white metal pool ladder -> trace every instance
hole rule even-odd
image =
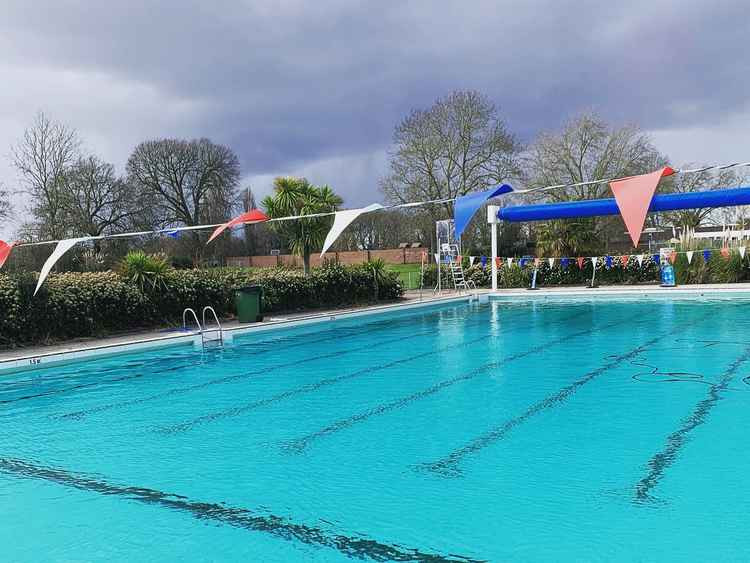
[[[202,311],[202,316],[203,324],[198,319],[197,314],[193,308],[186,308],[183,312],[183,330],[187,330],[187,319],[189,313],[192,316],[201,338],[202,347],[205,348],[207,342],[215,342],[222,346],[224,341],[223,334],[223,330],[215,310],[210,306],[205,306]],[[213,315],[216,327],[208,330],[206,328],[206,313],[209,312]],[[207,338],[212,332],[215,336],[211,338]]]
[[[205,306],[202,311],[203,328],[201,332],[203,346],[205,347],[206,342],[216,342],[220,345],[223,345],[223,329],[216,313],[213,307],[209,306]],[[207,325],[206,320],[206,312],[210,312],[214,319],[217,328],[209,329],[211,330],[206,329]],[[213,338],[206,338],[207,333],[213,333],[217,336]]]

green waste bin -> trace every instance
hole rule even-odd
[[[259,322],[263,320],[262,309],[262,288],[259,286],[246,286],[235,290],[234,296],[238,319],[240,323]]]

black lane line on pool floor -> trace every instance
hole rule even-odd
[[[70,412],[58,415],[51,415],[50,418],[58,420],[62,419],[79,420],[88,415],[118,408],[122,408],[175,395],[187,393],[214,385],[229,383],[245,379],[254,375],[262,375],[272,371],[304,364],[322,359],[337,357],[347,354],[422,336],[430,333],[433,329],[428,329],[422,332],[380,341],[353,348],[331,352],[297,360],[283,364],[278,364],[268,367],[238,374],[213,379],[194,385],[176,388],[160,393],[125,401],[102,405],[88,409]],[[367,334],[373,331],[364,331],[360,334]]]
[[[139,367],[147,364],[151,368],[149,372],[133,374],[111,379],[99,379],[93,382],[85,383],[9,399],[0,399],[0,404],[12,403],[95,387],[131,380],[154,374],[154,364],[162,363],[166,361],[172,361],[175,356],[167,358],[157,358],[151,359],[147,362],[139,362],[132,366],[118,366],[104,369],[95,375],[100,376],[104,372],[125,369],[129,367]],[[323,342],[334,339],[339,340],[354,336],[385,330],[391,328],[384,320],[373,323],[379,326],[357,333],[354,328],[329,329],[336,333],[326,337],[305,341],[306,344]],[[254,357],[265,353],[274,352],[298,346],[297,342],[288,343],[284,346],[274,347],[267,340],[261,345],[257,343],[241,344],[231,349],[232,353],[236,355],[254,348],[258,349],[252,350]],[[203,362],[192,360],[189,356],[179,355],[178,358],[191,360],[184,364],[161,369],[159,373],[177,371],[193,365],[198,365]],[[53,415],[52,418],[83,418],[79,413],[69,413],[62,415]],[[295,335],[279,339],[279,341],[287,341],[305,337],[306,335]],[[434,312],[426,316],[438,314]]]
[[[283,517],[258,514],[248,509],[232,507],[221,503],[194,501],[184,496],[142,487],[122,486],[98,479],[52,467],[41,466],[21,460],[9,458],[0,458],[0,471],[19,478],[41,480],[80,490],[108,496],[115,496],[145,504],[186,513],[201,521],[210,521],[252,531],[268,533],[286,540],[295,540],[305,544],[334,549],[352,558],[367,558],[380,561],[420,561],[431,562],[462,561],[466,562],[478,560],[451,554],[447,555],[434,554],[416,549],[382,543],[365,537],[340,535],[317,527],[294,523]]]
[[[478,338],[434,349],[418,354],[401,358],[385,363],[367,367],[360,370],[297,387],[266,398],[228,409],[206,414],[184,422],[156,429],[158,433],[170,434],[188,431],[198,425],[225,418],[237,416],[258,408],[302,394],[316,391],[327,386],[373,373],[409,362],[429,357],[441,352],[458,349],[486,340],[488,335],[484,334]],[[579,314],[575,313],[561,318],[545,325],[547,327],[564,324]],[[465,327],[483,324],[485,320],[479,320],[472,323],[465,323]],[[399,338],[398,343],[406,338]]]
[[[79,420],[88,415],[114,409],[128,407],[154,400],[158,400],[172,396],[183,394],[203,389],[212,386],[240,381],[256,375],[264,375],[270,372],[308,363],[319,360],[342,356],[349,353],[366,350],[424,336],[434,332],[434,328],[430,328],[423,331],[376,342],[353,348],[318,355],[293,361],[285,364],[276,364],[272,366],[229,376],[225,376],[189,386],[176,388],[163,392],[135,399],[102,405],[88,409],[52,416],[53,419],[66,419]],[[486,318],[460,325],[464,328],[478,325],[486,322]],[[511,320],[526,313],[520,312],[510,318]],[[471,313],[460,318],[462,320],[470,317]]]
[[[682,426],[668,436],[663,449],[650,458],[647,464],[648,472],[635,486],[634,502],[640,504],[654,500],[651,494],[652,489],[661,481],[666,470],[675,463],[684,445],[689,441],[691,432],[696,428],[706,422],[710,413],[722,398],[722,393],[728,389],[731,382],[742,365],[750,359],[750,346],[740,356],[733,361],[723,373],[718,383],[710,387],[706,398],[699,402],[691,414],[682,420]]]
[[[406,406],[418,400],[424,399],[458,383],[467,381],[498,367],[541,351],[551,346],[582,336],[598,332],[631,321],[629,319],[609,323],[602,326],[573,333],[554,339],[496,361],[486,363],[470,372],[442,381],[428,388],[398,399],[377,406],[352,416],[339,420],[324,428],[306,435],[300,438],[289,441],[284,444],[284,448],[290,452],[298,453],[304,450],[310,443],[323,437],[349,428],[354,425],[374,417]]]
[[[576,393],[581,387],[628,360],[636,357],[647,348],[683,328],[676,327],[659,336],[649,340],[622,354],[609,356],[605,358],[607,362],[598,368],[588,372],[584,376],[534,404],[521,414],[508,420],[473,439],[463,446],[453,451],[446,456],[434,462],[418,465],[417,470],[426,470],[444,477],[457,477],[461,475],[461,469],[457,466],[465,457],[475,454],[481,450],[503,439],[514,429],[541,412],[563,403]],[[705,315],[695,322],[703,321],[709,315]]]
[[[461,471],[458,465],[462,459],[502,439],[512,430],[530,418],[569,399],[580,387],[610,370],[617,367],[624,361],[637,357],[649,347],[679,330],[675,328],[623,354],[605,357],[611,361],[597,369],[589,372],[579,379],[555,393],[536,403],[519,416],[512,418],[469,442],[464,446],[455,450],[448,455],[436,462],[420,465],[417,469],[425,469],[445,477],[456,477],[461,475]],[[710,316],[705,314],[695,322],[701,322]]]

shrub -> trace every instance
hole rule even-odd
[[[119,274],[138,287],[142,292],[165,288],[165,276],[172,268],[164,254],[147,254],[142,251],[130,251],[122,260],[119,266]]]
[[[191,307],[199,311],[205,305],[212,305],[221,317],[234,314],[234,289],[248,285],[262,286],[264,309],[268,312],[284,311],[322,307],[335,307],[372,301],[375,291],[373,273],[366,265],[348,266],[329,264],[305,276],[302,271],[279,268],[257,269],[223,268],[164,271],[155,290],[147,282],[143,288],[131,277],[124,277],[115,272],[51,274],[37,295],[33,296],[38,274],[0,275],[0,344],[15,345],[86,336],[97,336],[113,331],[142,328],[168,323],[181,323],[183,308]],[[386,272],[378,280],[378,292],[380,300],[393,300],[404,293],[396,274]]]

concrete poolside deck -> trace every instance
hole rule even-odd
[[[135,331],[101,338],[92,337],[76,339],[49,345],[32,346],[0,351],[0,372],[22,369],[60,361],[71,361],[148,346],[155,347],[189,342],[196,337],[200,345],[200,333],[196,331],[185,331],[162,329],[156,330]],[[471,295],[491,295],[502,297],[534,298],[576,296],[653,296],[675,294],[684,296],[711,293],[729,294],[738,293],[750,293],[750,283],[725,284],[685,285],[672,288],[662,288],[657,285],[601,286],[593,289],[579,286],[573,287],[542,287],[535,291],[515,288],[494,290],[484,289],[472,290]],[[435,296],[430,290],[421,291],[408,291],[401,301],[373,305],[335,309],[319,309],[302,312],[267,316],[262,323],[240,324],[236,320],[222,321],[222,327],[230,339],[233,332],[261,331],[276,327],[291,326],[299,323],[327,321],[335,317],[390,311],[420,304],[447,302],[469,299],[470,294],[465,293],[458,295],[451,290]]]

